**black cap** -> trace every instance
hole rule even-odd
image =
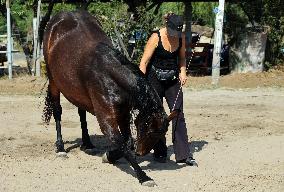
[[[168,18],[166,24],[167,22],[167,27],[171,28],[173,30],[178,31],[182,31],[183,27],[183,18],[181,16],[177,15],[170,15]]]

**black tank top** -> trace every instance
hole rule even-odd
[[[172,52],[165,50],[162,44],[160,32],[158,30],[157,33],[159,38],[158,45],[155,50],[150,61],[150,66],[152,66],[152,65],[157,68],[164,69],[171,69],[178,70],[178,59],[179,51],[182,46],[182,38],[179,38],[179,45],[177,49],[173,52]]]

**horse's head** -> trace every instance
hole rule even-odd
[[[174,117],[176,117],[179,111],[174,110],[168,117],[167,115],[164,111],[162,112],[157,112],[147,116],[146,117],[139,114],[135,120],[135,124],[137,128],[137,142],[136,153],[139,155],[144,155],[148,153],[152,150],[154,146],[166,133],[168,129],[169,123]]]

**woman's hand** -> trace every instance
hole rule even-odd
[[[187,76],[185,71],[181,71],[179,74],[179,79],[182,86],[186,83],[187,80]]]
[[[187,80],[186,69],[186,63],[185,46],[185,36],[183,33],[182,38],[182,46],[179,52],[179,60],[178,58],[179,62],[180,70],[179,79],[182,87],[186,82]]]

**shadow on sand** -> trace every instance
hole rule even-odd
[[[202,140],[200,141],[192,141],[189,143],[190,153],[193,155],[195,155],[193,154],[202,150],[204,146],[205,146],[209,143],[206,141]],[[168,156],[172,156],[170,155],[174,154],[174,149],[173,145],[169,145],[171,146],[168,146]]]
[[[203,140],[199,141],[191,141],[189,145],[191,153],[193,154],[202,150],[204,146],[208,145],[208,142]]]
[[[143,164],[139,166],[141,166],[142,170],[174,170],[182,168],[186,166],[187,165],[181,164],[183,165],[175,164],[177,163],[169,158],[174,152],[173,145],[168,146],[168,154],[167,163],[160,163],[153,161],[153,154],[151,153],[148,154],[142,157],[143,156],[137,156],[136,159],[139,164]],[[90,152],[91,151],[85,151],[86,154],[94,156],[98,156],[100,157],[108,150],[110,150],[110,144],[106,136],[102,135],[92,135],[91,137],[90,135],[92,143],[95,147],[95,149]],[[136,178],[136,175],[129,163],[123,158],[121,158],[113,165],[115,166],[119,169],[126,173],[131,175]],[[208,144],[208,143],[209,142],[201,140],[203,141],[194,141],[190,142],[190,150],[192,154],[193,154],[202,150],[204,146]],[[77,148],[81,148],[82,142],[81,138],[78,138],[73,141],[66,141],[65,144],[69,145],[71,145],[66,148],[67,153]]]
[[[82,143],[82,139],[80,138],[78,138],[72,141],[67,141],[63,143],[69,147],[66,147],[66,152],[68,153],[73,150],[77,148],[79,148],[87,154],[89,155],[96,156],[101,156],[108,150],[110,150],[110,144],[106,136],[102,135],[91,135],[90,137],[91,141],[95,148],[93,150],[89,151],[87,151],[81,148]]]

